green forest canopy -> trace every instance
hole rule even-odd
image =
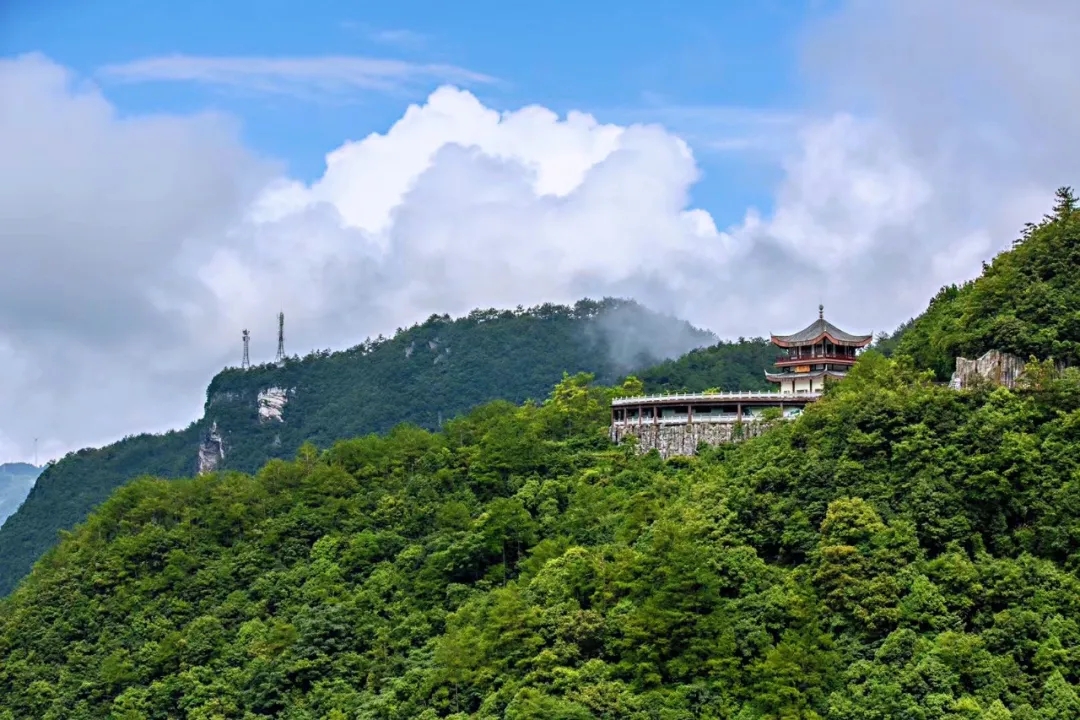
[[[273,460],[254,475],[232,472],[173,482],[142,479],[123,488],[42,560],[0,611],[0,718],[613,718],[1062,720],[1080,717],[1080,371],[1035,362],[1015,390],[980,385],[958,392],[942,386],[909,355],[869,353],[798,420],[781,423],[759,438],[668,461],[609,444],[605,429],[611,396],[641,392],[639,380],[612,390],[590,384],[587,374],[564,378],[543,404],[488,403],[433,434],[415,427],[339,442],[324,453],[305,445],[292,461]],[[980,327],[934,309],[912,327],[943,348],[932,328]],[[1060,233],[1073,215],[1062,211],[1029,234]]]
[[[488,404],[435,434],[403,425],[388,436],[342,441],[323,454],[306,445],[294,462],[273,461],[254,476],[234,472],[175,482],[141,480],[123,488],[46,558],[0,609],[0,717],[83,718],[439,718],[1073,718],[1080,710],[1079,535],[1080,379],[1075,371],[1024,390],[950,391],[899,363],[870,354],[826,399],[758,439],[670,462],[609,446],[605,434],[609,391],[569,377],[543,405]]]

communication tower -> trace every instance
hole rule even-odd
[[[250,334],[248,330],[244,329],[242,332],[243,348],[242,369],[246,370],[250,368],[250,361],[249,348]]]
[[[284,316],[283,312],[279,312],[278,319],[279,330],[278,335],[278,344],[276,358],[276,362],[280,363],[284,361],[285,357],[284,344]]]

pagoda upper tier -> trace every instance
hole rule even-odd
[[[819,318],[803,330],[790,335],[771,335],[771,342],[783,350],[775,364],[779,372],[766,372],[767,380],[779,384],[781,392],[817,392],[823,388],[826,377],[841,379],[855,362],[858,350],[871,343],[873,335],[854,335],[838,328],[823,318],[823,306],[819,306]]]
[[[771,341],[776,345],[783,348],[802,347],[812,346],[826,340],[837,346],[849,346],[859,348],[864,347],[872,341],[872,335],[854,335],[840,329],[823,318],[823,306],[819,305],[819,318],[810,325],[798,332],[790,335],[771,335]]]

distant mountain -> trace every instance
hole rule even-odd
[[[194,475],[201,469],[254,471],[273,458],[292,458],[305,440],[326,448],[339,439],[386,431],[405,422],[429,429],[493,398],[519,403],[529,398],[543,398],[564,373],[590,372],[603,384],[717,340],[714,335],[631,302],[609,299],[601,301],[584,300],[570,307],[549,304],[526,310],[478,310],[460,319],[437,315],[389,339],[379,338],[342,352],[323,351],[245,370],[234,368],[219,373],[209,384],[203,417],[187,428],[159,435],[138,435],[99,449],[87,449],[71,454],[46,469],[20,509],[0,529],[0,595],[7,594],[57,538],[58,531],[72,528],[119,486],[141,475],[174,478]]]
[[[13,514],[29,493],[35,481],[41,472],[41,468],[27,463],[7,463],[0,465],[0,525],[12,514]]]

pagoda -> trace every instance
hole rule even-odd
[[[781,393],[817,393],[823,390],[826,378],[840,379],[845,376],[850,367],[855,363],[858,351],[871,343],[873,335],[853,335],[838,328],[823,318],[823,306],[819,304],[819,317],[815,322],[799,332],[789,335],[771,335],[771,342],[782,349],[782,354],[776,362],[777,372],[766,372],[766,380],[778,384]]]

